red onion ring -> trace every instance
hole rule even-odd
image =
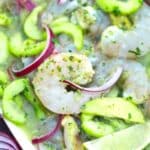
[[[72,87],[80,90],[86,92],[93,92],[97,93],[98,92],[102,92],[108,90],[110,88],[117,82],[121,75],[123,71],[123,68],[122,67],[118,67],[117,70],[109,81],[108,81],[103,85],[99,87],[95,87],[87,88],[81,86],[68,80],[64,80],[63,82],[68,84],[68,85]]]
[[[47,36],[47,44],[45,48],[42,53],[41,53],[39,57],[38,57],[30,64],[22,69],[19,70],[15,69],[14,65],[12,68],[12,71],[15,75],[19,77],[24,76],[33,71],[36,69],[37,69],[38,66],[46,60],[44,59],[46,59],[53,53],[54,47],[54,42],[53,44],[52,39],[54,36],[52,32],[49,28],[48,26],[44,26],[45,30],[46,28]]]
[[[19,149],[15,142],[10,136],[3,132],[0,132],[0,149],[5,148],[3,147],[8,147],[9,149],[10,150],[19,150]]]
[[[35,144],[39,144],[51,139],[56,133],[59,129],[60,129],[62,120],[64,116],[63,115],[59,115],[58,118],[57,123],[54,129],[47,134],[43,136],[36,138],[32,139],[32,143]]]
[[[150,0],[143,0],[149,5],[150,5]]]
[[[24,7],[26,10],[31,11],[37,6],[30,0],[16,0],[18,7]]]
[[[61,5],[62,4],[63,4],[68,0],[57,0],[57,3]]]
[[[3,142],[0,141],[0,150],[16,150],[12,147],[10,146],[12,145],[7,144],[9,143]]]

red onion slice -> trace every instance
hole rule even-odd
[[[57,0],[57,3],[60,4],[60,5],[65,3],[66,2],[68,1],[66,0]]]
[[[150,0],[145,0],[145,1],[149,6],[150,4]]]
[[[60,128],[61,127],[61,123],[63,118],[63,115],[59,115],[58,118],[57,123],[55,128],[47,134],[41,137],[36,138],[32,139],[32,143],[35,144],[39,144],[51,139],[56,133]]]
[[[47,59],[53,52],[54,48],[54,44],[52,40],[52,39],[54,36],[52,32],[49,28],[48,26],[44,26],[45,30],[46,28],[47,36],[47,43],[46,47],[40,55],[40,56],[35,59],[32,63],[22,69],[19,70],[15,69],[14,65],[12,68],[12,71],[15,75],[19,77],[24,76],[33,71],[36,69],[37,69],[38,66],[46,60],[44,59]]]
[[[26,10],[31,11],[37,6],[30,0],[16,0],[18,7],[24,7]]]
[[[0,150],[16,150],[12,147],[10,146],[12,145],[7,144],[9,143],[3,142],[0,141]]]
[[[10,149],[8,150],[19,150],[19,149],[14,140],[9,136],[5,133],[4,132],[0,132],[0,149],[5,148],[3,147],[8,148]]]
[[[79,85],[68,80],[64,80],[63,82],[68,84],[68,85],[72,87],[80,90],[86,92],[93,92],[97,93],[98,92],[102,92],[108,90],[110,88],[117,82],[121,75],[123,71],[123,68],[122,67],[118,67],[117,70],[109,81],[108,81],[103,85],[99,87],[86,88]]]

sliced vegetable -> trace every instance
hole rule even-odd
[[[16,1],[19,6],[20,7],[24,7],[26,10],[31,11],[36,7],[35,3],[32,2],[32,0],[16,0]]]
[[[20,150],[13,139],[8,135],[6,133],[2,132],[0,132],[0,149],[16,150]]]
[[[116,86],[115,85],[112,89],[111,88],[109,92],[104,95],[107,97],[118,97],[120,91],[118,87]]]
[[[9,16],[5,13],[4,12],[0,12],[0,26],[5,26],[5,27],[9,26],[12,22],[12,19],[9,17],[11,16]]]
[[[2,101],[2,107],[4,115],[7,118],[11,121],[17,124],[21,124],[25,123],[26,119],[26,115],[24,111],[23,110],[22,106],[22,102],[19,102],[19,100],[22,101],[21,97],[15,97],[22,93],[24,94],[26,98],[32,105],[35,111],[40,120],[41,119],[44,117],[44,113],[43,112],[41,109],[37,100],[34,96],[28,80],[26,79],[19,79],[12,82],[5,88]]]
[[[98,138],[112,133],[126,128],[130,126],[128,125],[131,125],[120,119],[112,118],[106,118],[95,116],[96,115],[86,114],[82,113],[81,116],[81,126],[84,132],[91,137]]]
[[[60,128],[61,126],[61,124],[63,117],[64,116],[60,115],[58,116],[58,120],[55,128],[51,131],[45,135],[37,138],[32,139],[32,143],[35,144],[43,143],[44,142],[51,139],[56,133]]]
[[[26,87],[24,93],[24,95],[29,102],[33,107],[36,114],[39,119],[43,119],[45,116],[45,115],[42,109],[42,105],[40,104],[38,99],[36,98],[32,88],[30,84],[29,80],[25,80],[24,83],[25,81],[25,85]]]
[[[50,23],[51,26],[58,25],[62,24],[63,23],[69,22],[69,18],[65,16],[62,16],[52,21],[51,25]]]
[[[33,71],[42,63],[53,53],[54,48],[54,44],[52,40],[53,36],[53,34],[51,30],[46,26],[44,28],[46,29],[47,35],[47,39],[46,46],[42,53],[30,64],[22,69],[19,70],[15,69],[14,65],[12,68],[12,72],[17,76],[24,76]]]
[[[145,148],[150,142],[150,122],[147,122],[147,123],[140,125],[135,125],[126,129],[120,131],[103,137],[104,138],[101,138],[87,142],[84,143],[84,147],[88,150],[141,150]]]
[[[144,117],[142,113],[138,107],[134,104],[122,98],[101,98],[93,100],[92,100],[88,102],[82,107],[81,112],[85,114],[89,114],[94,115],[108,117],[114,118],[118,118],[123,119],[130,122],[140,123],[144,123]]]
[[[2,32],[0,32],[0,65],[1,65],[7,62],[8,56],[9,56],[8,49],[8,39],[6,35]]]
[[[6,84],[8,81],[8,77],[6,73],[0,70],[0,83],[2,83]]]
[[[60,4],[64,4],[67,0],[57,0],[57,3]]]
[[[9,48],[10,54],[11,52],[14,56],[19,57],[27,57],[34,56],[40,54],[43,50],[46,44],[46,42],[44,41],[38,41],[38,42],[34,40],[30,39],[25,39],[27,40],[23,41],[23,38],[21,34],[19,33],[15,33],[15,35],[13,35],[10,39]]]
[[[67,150],[83,150],[83,147],[81,141],[79,137],[79,129],[77,125],[77,124],[73,118],[74,117],[69,116],[65,116],[63,120],[62,119],[62,124],[64,128],[64,140],[66,147]]]
[[[68,21],[60,19],[59,19],[57,20],[56,20],[50,25],[54,33],[57,34],[64,33],[71,36],[73,39],[75,45],[78,50],[81,50],[83,47],[83,33],[82,29],[78,26]]]
[[[99,87],[95,87],[89,88],[82,87],[79,85],[68,80],[64,80],[63,82],[68,84],[72,87],[73,87],[82,91],[89,92],[103,92],[108,90],[109,89],[117,82],[121,75],[123,70],[120,66],[118,69],[117,67],[117,70],[114,74],[112,78],[103,85]]]
[[[98,138],[99,137],[107,135],[115,131],[113,127],[110,125],[106,123],[99,121],[94,120],[94,116],[92,115],[82,114],[81,117],[82,124],[81,125],[82,128],[85,132],[87,134],[90,136]]]
[[[3,96],[3,92],[4,88],[8,82],[9,79],[8,78],[7,74],[4,72],[0,70],[0,97]]]
[[[143,0],[96,0],[97,5],[103,10],[106,12],[119,14],[123,14],[126,15],[134,13],[142,6]]]
[[[41,6],[36,7],[27,18],[25,21],[24,26],[24,31],[26,35],[30,38],[34,40],[43,40],[45,36],[43,31],[39,28],[38,23],[39,19],[39,15],[43,10],[45,6],[43,5],[39,5]]]
[[[150,5],[150,0],[143,0],[149,5]]]
[[[24,79],[20,79],[15,81],[10,84],[5,88],[2,102],[2,107],[4,116],[11,121],[17,124],[21,124],[25,123],[26,119],[26,115],[22,109],[23,108],[18,107],[14,102],[13,100],[15,96],[21,93],[24,89]]]

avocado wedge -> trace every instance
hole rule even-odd
[[[127,99],[119,98],[111,98],[107,97],[109,98],[101,98],[92,100],[88,102],[81,108],[81,112],[85,114],[91,114],[91,115],[107,117],[116,118],[124,119],[126,121],[137,123],[144,123],[144,117],[141,111],[140,110],[136,105],[131,102],[126,100]]]

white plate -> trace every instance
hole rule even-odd
[[[23,147],[23,150],[36,150],[35,146],[33,146],[33,145],[29,139],[28,138],[26,134],[19,128],[13,124],[9,121],[5,119],[6,123],[14,136],[20,145],[22,149]]]

